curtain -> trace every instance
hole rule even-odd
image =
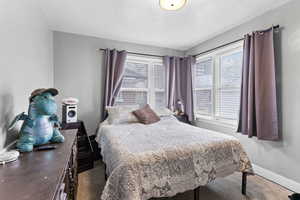
[[[172,110],[176,110],[177,102],[179,99],[183,103],[185,112],[191,122],[194,118],[193,107],[193,102],[192,79],[192,67],[195,62],[195,58],[191,56],[183,58],[177,57],[173,57],[165,56],[163,60],[167,72],[166,75],[166,80],[167,82],[166,87],[167,107]]]
[[[106,49],[104,53],[104,60],[106,71],[106,78],[104,96],[103,114],[103,118],[105,118],[106,114],[104,111],[106,106],[113,106],[116,98],[120,90],[125,70],[125,63],[127,55],[127,51],[121,51]]]
[[[275,63],[274,36],[274,28],[272,28],[267,30],[254,32],[245,36],[242,77],[241,95],[240,104],[240,113],[238,131],[249,137],[255,136],[259,139],[268,140],[279,140],[277,104],[276,95]]]

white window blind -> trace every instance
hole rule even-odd
[[[198,119],[209,120],[226,124],[236,125],[238,117],[239,110],[241,81],[242,59],[243,54],[242,47],[242,43],[238,43],[223,49],[215,51],[203,56],[197,58],[197,61],[193,71],[194,111]]]
[[[195,109],[197,114],[208,117],[212,115],[213,105],[213,72],[212,59],[213,58],[209,57],[196,63],[195,67],[194,86],[194,91]]]
[[[165,107],[165,69],[162,63],[162,59],[134,56],[128,56],[126,61],[125,72],[120,92],[116,100],[115,105],[138,105],[142,106],[148,104],[149,104],[153,107]]]
[[[124,88],[148,88],[148,64],[132,62],[127,62],[125,68],[125,72],[122,84],[123,89]]]
[[[147,92],[138,91],[122,90],[121,90],[119,94],[115,103],[115,105],[142,105],[140,106],[147,104]]]
[[[217,92],[218,101],[219,101],[217,109],[217,117],[230,120],[237,120],[238,116],[240,100],[241,74],[242,60],[242,51],[237,52],[229,53],[229,54],[221,56],[220,61],[219,67],[220,75],[220,83]]]
[[[155,64],[154,67],[154,79],[155,103],[155,107],[158,108],[166,107],[166,95],[165,91],[166,83],[166,78],[165,80],[166,72],[165,67],[161,64]]]

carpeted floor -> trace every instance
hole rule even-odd
[[[212,183],[206,186],[201,188],[200,195],[200,200],[289,200],[288,196],[292,193],[290,191],[261,177],[257,176],[250,176],[248,179],[247,196],[241,195],[241,174],[237,173],[223,179],[219,179]],[[79,174],[79,182],[77,198],[79,200],[100,200],[101,193],[105,184],[104,175],[104,167],[103,163],[99,161],[96,165],[94,169]],[[174,197],[168,198],[160,198],[154,200],[193,200],[193,191],[189,191],[182,194],[179,194]]]

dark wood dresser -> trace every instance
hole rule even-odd
[[[4,165],[0,165],[0,199],[7,200],[65,200],[76,199],[77,183],[77,143],[76,138],[77,129],[72,130],[65,130],[61,132],[65,137],[65,142],[61,144],[54,144],[58,147],[53,150],[41,151],[37,151],[29,153],[22,153],[17,161]]]
[[[78,130],[77,135],[77,146],[78,150],[77,159],[78,169],[78,173],[80,173],[93,168],[94,166],[94,152],[92,144],[86,130],[85,125],[83,121],[78,120],[78,122],[70,123],[62,123],[61,128],[63,130],[73,129],[77,129]]]

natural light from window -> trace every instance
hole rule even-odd
[[[197,57],[196,65],[193,70],[193,82],[194,104],[194,110],[197,120],[233,126],[236,127],[239,113],[240,91],[241,85],[242,61],[243,53],[242,43],[237,43],[224,48],[211,52],[208,54]]]
[[[165,68],[163,65],[161,58],[156,58],[140,56],[136,56],[128,55],[125,66],[125,73],[122,84],[120,92],[116,100],[115,105],[138,105],[142,106],[148,104],[155,108],[160,108],[165,107],[166,102],[165,99]]]

